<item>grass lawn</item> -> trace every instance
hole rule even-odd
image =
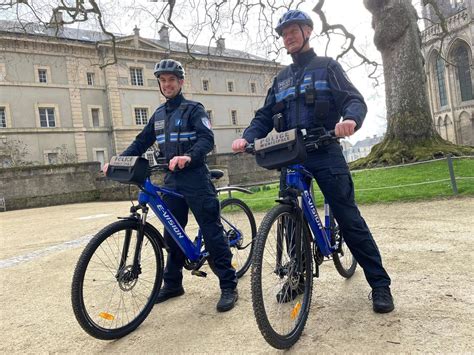
[[[452,196],[453,194],[447,161],[440,160],[419,164],[388,168],[357,171],[352,172],[356,196],[357,204],[365,204],[385,202],[421,200]],[[240,193],[232,193],[232,196],[244,200],[253,211],[266,211],[273,206],[278,195],[278,183],[251,188],[255,193],[251,195]],[[453,160],[453,166],[459,195],[474,195],[474,158],[462,158]],[[314,186],[317,204],[321,204],[323,200],[316,183]],[[221,198],[229,196],[224,193]]]

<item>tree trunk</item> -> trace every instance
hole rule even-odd
[[[372,14],[372,24],[375,31],[374,40],[377,49],[381,52],[384,70],[387,111],[387,131],[384,140],[372,148],[371,153],[366,157],[351,163],[351,167],[358,168],[405,163],[442,157],[448,154],[459,155],[465,154],[474,155],[474,148],[458,146],[442,139],[440,135],[435,131],[431,116],[427,97],[423,58],[421,48],[421,39],[417,21],[417,13],[410,0],[364,0],[364,5]]]
[[[374,43],[382,55],[385,83],[387,111],[387,128],[386,139],[395,139],[406,144],[411,144],[433,138],[440,138],[433,127],[426,90],[424,67],[424,62],[421,50],[421,39],[417,22],[417,13],[410,0],[364,0],[364,4],[373,16],[372,24],[375,30]]]

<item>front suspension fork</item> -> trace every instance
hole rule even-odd
[[[145,206],[133,206],[130,211],[131,213],[130,217],[134,218],[135,220],[139,221],[137,232],[137,239],[135,247],[135,251],[133,257],[133,262],[131,271],[134,278],[138,277],[141,272],[140,260],[142,247],[144,236],[144,231],[146,223],[147,214],[149,209]],[[119,276],[121,271],[125,268],[129,252],[132,234],[133,230],[129,229],[130,230],[126,230],[125,238],[119,265],[118,272],[116,276],[117,278]],[[142,212],[141,215],[136,212],[141,208]]]

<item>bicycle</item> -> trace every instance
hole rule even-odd
[[[313,175],[298,163],[284,168],[287,191],[286,195],[277,200],[278,204],[265,215],[258,230],[254,246],[251,276],[251,288],[253,309],[259,329],[266,341],[272,346],[278,349],[286,349],[295,344],[301,335],[308,317],[312,298],[313,277],[319,277],[319,267],[325,260],[332,259],[339,274],[348,279],[354,274],[357,263],[344,242],[343,237],[326,201],[324,201],[324,225],[319,217],[310,187]],[[315,137],[305,133],[304,146],[308,152],[337,139],[332,131]],[[246,152],[255,153],[255,146],[251,144],[246,147]],[[313,274],[313,263],[316,267]]]
[[[153,183],[149,177],[153,171],[167,171],[167,164],[159,164],[149,167],[146,159],[138,157],[113,157],[107,174],[110,179],[124,183],[135,184],[141,189],[138,195],[138,205],[132,205],[129,217],[119,217],[119,220],[105,227],[92,238],[83,251],[77,263],[73,276],[71,297],[74,314],[81,327],[89,334],[97,339],[108,340],[121,338],[136,329],[146,318],[152,309],[162,284],[163,274],[163,251],[166,247],[163,235],[146,219],[150,208],[159,219],[186,256],[185,269],[190,270],[193,275],[205,277],[206,273],[199,269],[208,261],[209,253],[206,251],[201,231],[192,242],[163,201],[160,194],[184,197],[178,193]],[[243,201],[233,198],[228,198],[221,202],[222,210],[221,219],[233,256],[233,265],[237,266],[237,277],[243,276],[250,266],[256,227],[252,212]],[[219,178],[224,174],[218,170],[210,172],[212,177]],[[225,187],[220,191],[237,190],[245,192],[241,187]],[[111,168],[115,168],[115,173],[108,173]],[[212,270],[213,265],[209,263]]]

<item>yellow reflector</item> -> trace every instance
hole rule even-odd
[[[301,308],[301,304],[302,303],[298,302],[297,303],[291,312],[291,315],[290,316],[292,320],[295,320],[298,315],[299,312]]]
[[[98,316],[104,319],[109,320],[111,321],[115,319],[115,317],[111,314],[105,312],[101,312]]]

